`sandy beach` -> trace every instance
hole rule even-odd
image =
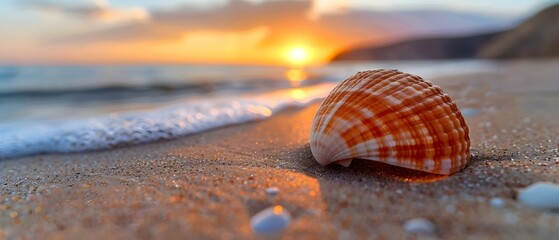
[[[445,239],[559,239],[559,214],[529,208],[516,200],[517,190],[539,181],[559,182],[559,70],[557,61],[541,62],[505,62],[502,71],[428,79],[440,85],[455,101],[463,112],[470,129],[473,158],[468,167],[452,176],[435,175],[408,170],[370,161],[356,160],[347,168],[336,166],[321,167],[313,158],[309,146],[310,126],[319,101],[303,109],[290,109],[264,121],[232,126],[172,140],[102,151],[68,154],[49,154],[0,161],[0,239],[252,239],[257,238],[298,239],[404,239],[418,237],[403,231],[403,222],[419,217],[429,219],[436,227],[435,234],[427,237]],[[259,235],[252,232],[249,224],[251,216],[272,205],[282,205],[293,217],[291,224],[282,232],[272,235]],[[492,198],[502,198],[505,206],[495,207],[490,204]],[[275,186],[280,192],[275,196],[267,195],[265,189]]]

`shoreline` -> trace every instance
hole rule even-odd
[[[470,129],[473,157],[469,166],[456,174],[448,177],[412,171],[364,160],[356,160],[347,168],[336,166],[320,167],[313,158],[309,146],[310,127],[318,102],[303,108],[288,109],[266,120],[220,128],[177,139],[107,150],[80,153],[39,155],[0,161],[0,237],[57,238],[69,239],[76,238],[94,239],[105,238],[217,238],[250,239],[263,237],[250,232],[249,218],[262,209],[277,204],[284,206],[293,216],[292,224],[278,237],[307,238],[404,238],[413,236],[404,231],[402,225],[407,219],[428,218],[436,227],[436,237],[444,239],[461,239],[468,237],[487,239],[518,239],[534,237],[549,239],[559,235],[559,214],[531,209],[515,200],[516,190],[541,180],[558,183],[559,169],[558,150],[559,123],[555,120],[558,113],[559,87],[554,77],[559,75],[559,69],[514,62],[501,73],[459,75],[433,81],[442,87],[463,110],[472,109],[465,117]],[[498,208],[490,204],[492,198],[502,198],[505,206]],[[279,188],[278,196],[268,196],[265,191],[269,187]],[[542,95],[544,90],[553,94]]]

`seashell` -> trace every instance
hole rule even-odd
[[[470,158],[470,144],[468,128],[462,115],[456,105],[442,89],[418,76],[394,70],[380,70],[360,72],[338,84],[322,102],[312,123],[310,142],[312,154],[321,165],[335,163],[348,167],[354,158],[378,161],[397,166],[431,173],[447,175],[454,173],[465,167]]]

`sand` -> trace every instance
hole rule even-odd
[[[248,239],[259,238],[312,239],[401,239],[418,237],[404,231],[404,221],[424,217],[436,226],[435,234],[425,238],[458,239],[559,239],[559,213],[531,209],[515,199],[517,190],[539,181],[559,182],[559,70],[557,62],[507,62],[500,72],[451,76],[431,80],[440,84],[466,113],[471,136],[473,157],[471,164],[459,173],[448,177],[412,171],[364,160],[355,160],[349,168],[338,166],[320,167],[313,158],[309,146],[309,130],[318,102],[303,109],[290,109],[264,121],[223,128],[174,140],[102,151],[71,154],[48,154],[0,161],[0,239]],[[278,204],[284,206],[294,218],[285,231],[272,235],[259,235],[252,232],[249,224],[250,218],[260,210]],[[265,191],[267,187],[277,187],[280,193],[269,197]],[[491,198],[503,198],[503,207],[491,206]]]

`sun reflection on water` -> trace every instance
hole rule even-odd
[[[290,95],[292,99],[299,100],[305,99],[307,96],[306,92],[304,90],[300,89],[293,89],[292,91],[291,89]]]
[[[285,74],[289,82],[292,87],[298,87],[302,84],[300,83],[304,81],[307,79],[307,73],[302,69],[297,68],[293,68],[288,70],[287,70]]]

